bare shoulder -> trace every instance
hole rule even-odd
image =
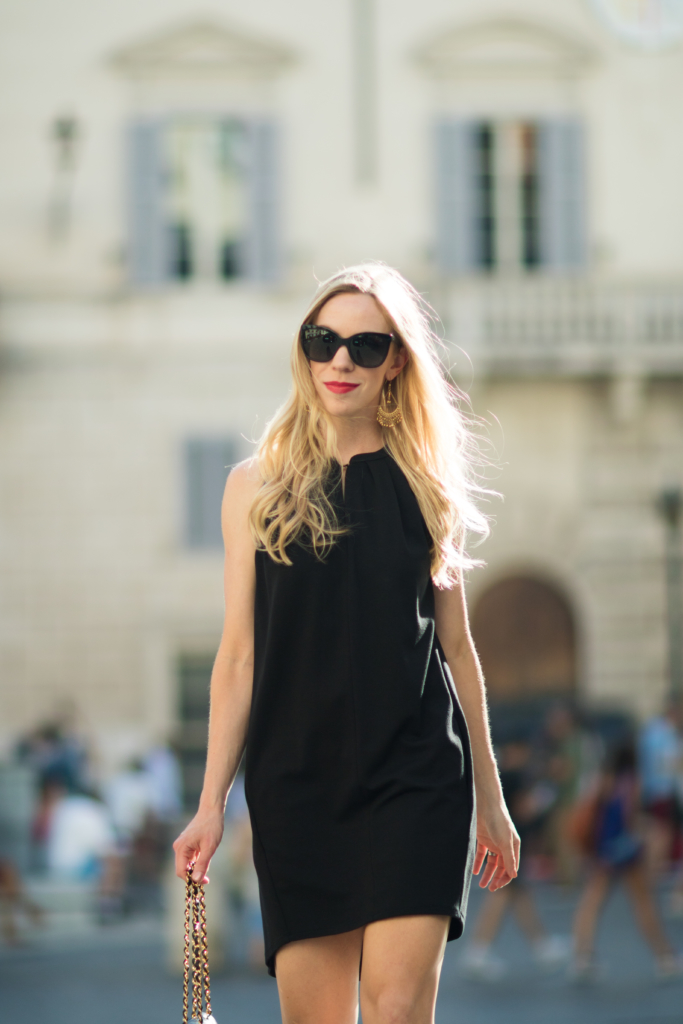
[[[234,466],[229,475],[226,483],[225,498],[233,501],[252,501],[260,487],[262,483],[257,457],[244,460]]]
[[[222,508],[222,518],[224,535],[228,532],[246,532],[249,511],[262,482],[256,457],[239,462],[231,471],[226,482]]]

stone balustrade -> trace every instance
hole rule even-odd
[[[457,348],[463,349],[471,358],[478,373],[501,374],[556,374],[575,375],[630,374],[652,376],[680,375],[683,371],[683,282],[610,282],[584,278],[564,279],[520,279],[469,281],[451,285],[444,303],[447,335],[457,362]]]

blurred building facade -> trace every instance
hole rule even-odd
[[[441,316],[454,375],[471,394],[475,411],[488,419],[501,470],[492,480],[506,500],[490,507],[497,523],[470,584],[474,627],[495,698],[574,693],[591,706],[616,706],[644,716],[660,707],[667,683],[663,528],[655,509],[658,493],[683,481],[683,148],[678,125],[683,69],[675,4],[526,0],[373,0],[220,2],[13,0],[3,6],[1,39],[0,430],[1,521],[0,726],[5,744],[71,697],[101,751],[104,772],[149,743],[181,729],[192,790],[200,777],[208,671],[222,628],[222,578],[218,507],[228,465],[245,456],[287,389],[291,334],[318,280],[344,264],[373,257],[397,266],[425,292]]]

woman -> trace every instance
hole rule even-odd
[[[212,678],[207,768],[198,814],[174,844],[178,876],[194,861],[193,877],[203,879],[222,834],[225,800],[246,745],[246,790],[252,821],[269,971],[277,977],[284,1023],[347,1024],[358,1019],[358,985],[364,1024],[432,1022],[444,944],[463,930],[470,874],[485,865],[480,885],[497,890],[517,873],[519,841],[503,800],[488,732],[483,683],[467,624],[461,573],[469,564],[462,547],[467,528],[486,532],[486,522],[474,506],[467,473],[468,435],[435,353],[435,342],[417,292],[395,271],[372,263],[344,271],[322,284],[298,332],[292,352],[293,392],[264,434],[257,457],[235,468],[228,479],[223,506],[226,609],[224,630]],[[478,807],[475,837],[473,789]]]

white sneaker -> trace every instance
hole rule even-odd
[[[466,950],[461,962],[462,970],[465,976],[473,980],[494,983],[502,979],[508,973],[508,967],[504,960],[491,952],[490,947],[473,943]]]
[[[656,975],[658,979],[663,981],[672,980],[683,977],[683,955],[679,954],[669,954],[657,958],[656,967]]]
[[[543,969],[552,969],[558,967],[567,962],[571,954],[571,939],[565,936],[557,935],[549,935],[537,942],[534,947],[534,955],[537,962]]]
[[[596,982],[600,976],[600,971],[593,956],[576,956],[571,963],[569,969],[569,976],[571,980],[578,984],[590,984]]]

